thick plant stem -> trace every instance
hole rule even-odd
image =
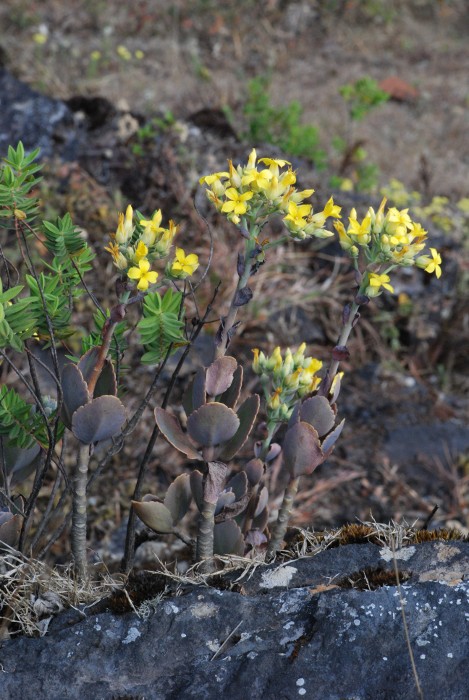
[[[88,468],[90,455],[90,446],[86,444],[80,443],[76,468],[73,480],[73,501],[71,541],[74,560],[75,574],[80,581],[85,581],[87,577],[86,537],[87,519],[87,496],[86,492]]]
[[[298,490],[300,476],[291,479],[285,491],[283,500],[269,545],[267,550],[266,557],[268,559],[272,557],[279,548],[286,532],[293,505],[294,499]]]
[[[216,504],[204,500],[202,512],[200,514],[196,552],[196,559],[203,562],[202,569],[203,573],[209,573],[212,569],[211,559],[213,558],[214,538],[214,531],[215,521],[214,519]]]

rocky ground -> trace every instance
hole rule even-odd
[[[182,233],[202,258],[207,255],[207,228],[192,202],[217,230],[212,282],[221,277],[220,309],[229,296],[234,271],[229,255],[237,241],[229,227],[213,217],[197,186],[199,175],[226,167],[226,158],[244,159],[254,144],[265,155],[273,147],[243,140],[247,81],[257,75],[270,74],[270,99],[276,107],[298,99],[303,107],[303,121],[317,125],[329,165],[321,172],[308,159],[294,158],[302,185],[316,187],[319,202],[329,197],[328,180],[340,163],[330,144],[333,136],[351,136],[339,87],[367,75],[379,81],[395,77],[405,82],[406,90],[353,126],[353,139],[363,142],[371,161],[379,165],[381,186],[398,177],[408,190],[418,189],[427,205],[436,194],[449,197],[444,213],[425,222],[444,257],[444,274],[440,281],[417,275],[401,277],[395,289],[411,298],[410,313],[397,298],[382,297],[366,311],[352,343],[340,410],[347,420],[344,438],[330,461],[305,482],[298,499],[294,522],[304,526],[331,527],[357,519],[422,521],[439,504],[435,524],[454,522],[462,529],[469,527],[467,403],[467,222],[456,203],[466,196],[469,168],[467,71],[469,64],[465,2],[306,2],[176,3],[78,3],[72,10],[59,1],[25,4],[17,0],[0,8],[1,45],[4,64],[13,75],[49,97],[65,100],[68,116],[52,138],[43,192],[46,214],[51,217],[67,209],[86,231],[98,255],[96,273],[103,279],[102,237],[115,227],[116,212],[130,201],[144,212],[159,208],[182,223]],[[257,281],[255,299],[233,351],[248,359],[251,347],[307,339],[312,351],[325,360],[336,337],[337,319],[350,294],[351,278],[345,264],[334,267],[335,250],[311,246],[283,249]],[[140,436],[95,484],[92,500],[95,510],[92,544],[104,557],[117,524],[124,522],[145,435],[152,428],[149,417],[143,421]],[[162,445],[157,445],[146,489],[164,490],[172,474],[183,468]],[[378,189],[368,194],[334,193],[344,208],[380,203]],[[135,366],[128,387],[144,387],[149,381],[148,371]],[[108,268],[104,296],[112,294],[112,271]],[[161,120],[148,131],[140,131],[154,115]],[[262,298],[268,297],[272,307],[266,312]],[[201,300],[208,299],[209,288],[202,288]],[[9,133],[2,127],[2,149]],[[64,543],[59,543],[55,554],[60,557]],[[223,115],[229,107],[230,124]]]

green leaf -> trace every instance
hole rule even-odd
[[[137,326],[145,352],[141,359],[144,364],[159,364],[172,344],[175,348],[188,343],[183,333],[184,329],[184,321],[178,317],[182,300],[182,293],[168,289],[163,298],[158,292],[147,294],[143,304],[143,317]]]

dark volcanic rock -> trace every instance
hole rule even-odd
[[[78,128],[72,111],[61,101],[40,94],[15,78],[6,69],[0,69],[0,156],[6,155],[9,145],[16,146],[17,142],[21,140],[27,153],[40,146],[42,157],[60,156],[63,160],[72,160],[76,159],[82,139],[82,134]]]
[[[146,604],[146,614],[116,616],[108,612],[88,617],[68,628],[66,615],[52,624],[48,635],[40,639],[22,638],[5,642],[1,649],[0,697],[27,698],[106,700],[128,697],[152,700],[206,699],[255,700],[306,698],[314,700],[377,700],[418,698],[406,641],[402,613],[403,606],[417,671],[425,700],[464,700],[467,696],[466,668],[469,659],[468,612],[469,543],[435,542],[401,548],[395,553],[399,569],[406,569],[410,578],[399,588],[389,584],[370,591],[347,587],[345,582],[357,569],[393,571],[392,552],[386,547],[359,545],[336,548],[313,557],[257,569],[251,594],[195,586],[188,594]],[[245,592],[251,585],[241,575],[238,579]]]

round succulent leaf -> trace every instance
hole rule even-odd
[[[232,520],[226,520],[226,521],[216,524],[214,528],[214,554],[223,555],[232,554],[240,556],[244,555],[244,539],[240,527]]]
[[[199,511],[202,512],[203,508],[204,499],[203,494],[203,474],[198,470],[193,470],[190,475],[190,482],[191,492],[195,502]]]
[[[233,491],[225,489],[220,495],[217,501],[215,512],[215,516],[227,506],[228,506],[235,502],[236,497]]]
[[[340,435],[344,427],[345,419],[343,419],[336,427],[324,440],[322,444],[322,449],[326,457],[330,455],[336,442]]]
[[[330,406],[328,399],[323,396],[316,395],[304,401],[300,408],[299,417],[301,421],[308,423],[314,427],[320,437],[324,436],[333,428],[335,420],[335,415]]]
[[[316,467],[324,461],[324,457],[317,432],[310,424],[300,421],[287,430],[283,445],[283,454],[285,467],[293,478],[312,473]]]
[[[206,447],[216,446],[229,440],[236,432],[240,424],[240,420],[235,412],[231,409],[223,404],[216,402],[212,402],[202,406],[198,409],[192,412],[187,421],[187,431],[191,438],[197,443]]]
[[[258,458],[254,458],[249,461],[245,466],[245,472],[247,476],[250,485],[254,486],[258,484],[264,474],[264,465],[262,461]]]
[[[132,506],[135,512],[145,525],[155,532],[166,534],[172,532],[173,528],[173,521],[172,514],[164,504],[154,501],[146,502],[132,501]]]
[[[240,406],[236,414],[239,420],[239,427],[233,436],[226,443],[223,447],[218,457],[225,461],[232,459],[245,443],[251,431],[259,409],[260,401],[258,394],[254,394],[246,399]]]
[[[42,450],[38,444],[34,444],[31,448],[21,448],[12,444],[6,437],[0,440],[3,444],[3,457],[6,471],[10,485],[13,485],[22,481],[28,477],[34,470],[37,464],[37,458]],[[0,486],[3,486],[3,471],[0,467]]]
[[[256,508],[254,515],[255,518],[262,513],[266,507],[268,503],[269,498],[269,494],[268,489],[264,486],[260,491]]]
[[[112,363],[109,359],[106,359],[97,381],[93,395],[94,398],[105,395],[117,396],[117,382],[115,372]]]
[[[20,535],[23,518],[18,514],[14,515],[8,511],[0,512],[0,543],[4,543],[10,547],[15,547],[18,541]]]
[[[247,492],[248,483],[248,479],[246,473],[242,471],[236,474],[228,480],[225,487],[226,489],[230,488],[234,493],[237,501],[244,497]]]
[[[91,348],[81,356],[77,366],[80,371],[81,372],[86,383],[88,383],[91,377],[94,367],[95,367],[100,355],[101,349],[99,346],[96,346]]]
[[[168,442],[174,447],[191,459],[201,459],[201,456],[187,434],[184,433],[176,417],[171,414],[163,408],[157,407],[154,412],[156,422],[161,432]]]
[[[279,443],[271,443],[267,454],[265,460],[267,463],[272,461],[276,459],[279,455],[280,454],[282,449]]]
[[[224,393],[229,388],[232,383],[234,373],[237,367],[237,362],[234,357],[227,356],[223,356],[214,361],[206,370],[206,392],[211,396],[217,396]]]
[[[250,500],[250,493],[246,493],[241,499],[232,501],[231,503],[226,503],[222,509],[218,509],[218,502],[217,507],[215,514],[215,523],[222,522],[226,520],[235,518],[245,511],[248,504]]]
[[[233,379],[231,384],[226,391],[221,394],[219,398],[220,402],[234,409],[235,408],[240,396],[243,379],[243,369],[241,365],[238,365],[233,375]]]
[[[263,511],[253,519],[252,524],[252,528],[257,530],[264,531],[267,526],[269,519],[269,510],[266,506]]]
[[[171,513],[175,525],[185,516],[192,500],[192,496],[190,482],[190,478],[188,474],[181,474],[175,479],[169,487],[164,499],[164,504]]]
[[[191,412],[199,408],[206,403],[206,383],[205,368],[201,366],[197,371],[195,375],[193,380],[192,391],[192,408]]]
[[[75,411],[82,406],[90,402],[91,398],[89,394],[86,382],[79,368],[71,363],[67,363],[62,372],[61,383],[63,394],[63,402],[61,412],[61,418],[67,428],[71,429],[72,417]]]
[[[116,396],[103,396],[94,399],[74,412],[72,419],[72,431],[77,438],[84,444],[89,444],[108,439],[117,434],[126,420],[125,408]]]

